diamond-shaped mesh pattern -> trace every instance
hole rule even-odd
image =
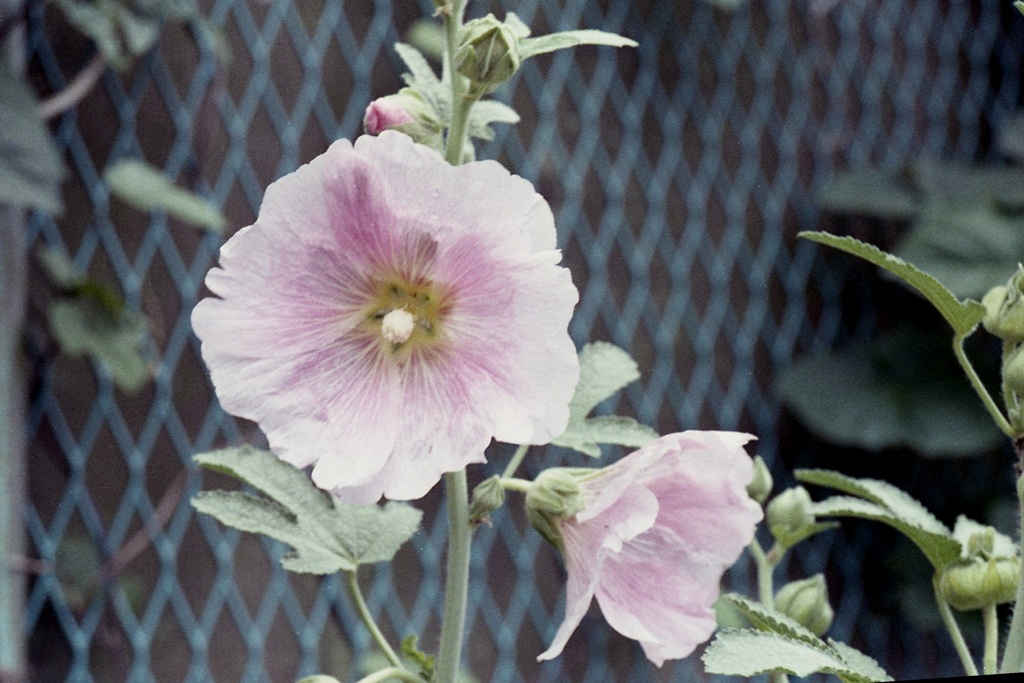
[[[794,242],[796,230],[816,227],[815,194],[836,169],[869,162],[895,166],[920,155],[970,160],[987,157],[992,132],[1019,101],[1022,20],[1004,0],[965,3],[923,0],[752,0],[731,14],[698,0],[511,0],[474,11],[514,9],[537,33],[585,27],[621,32],[640,41],[639,50],[584,48],[531,60],[503,95],[524,117],[478,151],[534,181],[555,209],[565,256],[582,296],[571,330],[578,343],[604,338],[631,350],[644,374],[618,407],[666,431],[688,428],[746,429],[759,434],[761,455],[781,463],[780,406],[771,389],[772,374],[795,354],[871,329],[870,314],[841,315],[840,299],[860,292],[832,260],[816,269],[815,248]],[[366,102],[398,88],[400,64],[388,49],[430,5],[378,2],[208,0],[203,12],[225,37],[231,58],[222,63],[202,32],[171,26],[155,50],[127,74],[107,72],[94,92],[53,127],[71,168],[62,218],[32,220],[34,242],[66,249],[77,265],[118,288],[153,320],[154,381],[137,395],[126,395],[84,361],[59,357],[35,342],[37,382],[31,414],[30,501],[26,518],[32,554],[45,570],[32,579],[27,615],[38,681],[287,681],[321,670],[352,680],[371,644],[337,581],[286,574],[276,560],[281,548],[196,517],[187,500],[205,484],[189,460],[195,452],[260,436],[218,409],[187,318],[222,239],[112,201],[100,175],[111,160],[138,155],[219,203],[235,228],[252,222],[266,184],[321,152],[333,138],[356,136]],[[481,681],[689,681],[700,676],[697,658],[655,670],[632,643],[611,632],[594,610],[561,659],[541,666],[532,660],[549,642],[561,613],[561,565],[512,505],[477,533],[467,660]],[[800,562],[804,571],[829,570],[843,591],[834,635],[868,649],[900,677],[956,672],[953,663],[913,644],[917,634],[874,610],[859,586],[865,552],[879,533],[856,526],[853,535],[821,537]],[[445,516],[437,491],[427,497],[425,528],[395,561],[363,575],[369,603],[389,634],[423,633],[430,649],[439,630]],[[57,91],[89,60],[93,50],[41,2],[32,2],[31,74],[42,91]],[[742,560],[729,579],[736,586],[749,585],[749,566]],[[561,454],[532,454],[528,467],[554,463]],[[43,325],[41,302],[35,301],[33,326]],[[509,452],[495,447],[490,459],[501,464]]]

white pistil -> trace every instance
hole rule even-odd
[[[407,341],[413,332],[415,324],[415,319],[411,313],[404,309],[394,309],[386,314],[381,321],[381,333],[385,340],[392,344],[401,344]]]

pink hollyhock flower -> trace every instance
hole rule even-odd
[[[530,183],[489,160],[452,168],[437,153],[388,130],[379,136],[334,143],[323,155],[269,186],[256,223],[239,231],[221,248],[219,268],[211,269],[205,283],[218,298],[205,298],[191,315],[218,396],[227,412],[258,422],[276,455],[298,467],[313,465],[313,482],[350,502],[421,498],[445,473],[482,460],[490,438],[516,443],[546,443],[564,430],[580,367],[567,328],[578,294],[556,248],[552,212]]]
[[[720,579],[752,539],[762,511],[745,490],[753,475],[752,461],[742,446],[755,437],[741,433],[688,431],[664,436],[608,467],[588,475],[575,471],[583,506],[577,513],[559,522],[568,576],[565,618],[548,650],[537,658],[543,660],[558,657],[595,597],[607,621],[618,632],[640,642],[648,659],[660,667],[666,659],[682,659],[711,636],[717,623],[711,606],[718,596]]]

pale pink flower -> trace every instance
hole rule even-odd
[[[712,604],[718,598],[720,579],[752,539],[762,511],[745,490],[753,475],[752,461],[742,447],[754,437],[741,433],[688,431],[664,436],[604,469],[579,479],[585,506],[579,513],[560,522],[568,578],[565,618],[548,650],[537,658],[541,660],[558,657],[595,597],[608,623],[618,632],[640,642],[648,659],[660,667],[666,659],[682,659],[713,634],[716,624]]]
[[[452,168],[437,153],[388,130],[379,136],[334,142],[327,152],[268,187],[256,224],[241,230],[220,249],[220,267],[210,270],[205,283],[217,297],[201,300],[191,318],[218,396],[226,411],[258,422],[276,455],[299,467],[313,466],[313,481],[351,502],[420,498],[446,473],[484,460],[484,450],[492,438],[513,443],[546,443],[564,430],[579,368],[567,327],[578,294],[556,248],[552,212],[530,183],[490,160]]]

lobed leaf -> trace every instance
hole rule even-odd
[[[737,593],[728,593],[721,597],[741,611],[744,615],[757,630],[776,633],[795,640],[801,640],[817,647],[824,647],[822,640],[808,629],[780,611],[750,599]]]
[[[984,317],[985,309],[980,302],[970,300],[960,301],[941,283],[935,278],[903,260],[876,247],[848,236],[838,236],[827,233],[803,231],[798,236],[844,251],[868,261],[888,271],[912,287],[928,300],[942,315],[951,326],[958,337],[966,337],[974,330]]]
[[[883,672],[878,676],[877,664],[868,667],[862,657],[852,657],[849,662],[841,652],[820,641],[820,646],[798,639],[767,631],[726,629],[719,632],[702,657],[706,670],[710,673],[749,677],[774,671],[782,671],[796,676],[805,677],[815,673],[835,674],[852,683],[865,683],[893,680]]]

